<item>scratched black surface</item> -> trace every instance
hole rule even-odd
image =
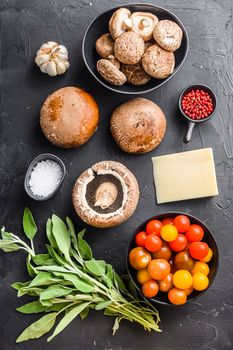
[[[26,280],[25,259],[22,253],[0,254],[0,350],[40,350],[44,349],[71,350],[139,350],[143,349],[178,350],[200,349],[225,350],[233,348],[233,333],[232,329],[233,313],[233,201],[233,126],[231,109],[233,104],[233,0],[189,0],[159,0],[153,3],[166,7],[175,13],[187,27],[190,39],[190,51],[187,61],[172,81],[157,91],[146,96],[160,105],[167,117],[168,127],[166,137],[159,148],[147,155],[135,156],[125,154],[116,147],[109,133],[109,117],[116,106],[130,97],[112,93],[102,88],[90,75],[84,66],[81,55],[81,42],[87,24],[99,13],[123,2],[119,1],[95,0],[88,1],[66,0],[37,1],[33,0],[0,0],[1,105],[0,132],[0,205],[1,224],[17,233],[21,233],[21,217],[23,208],[26,204],[32,209],[40,227],[40,232],[37,237],[37,248],[41,250],[45,240],[44,227],[45,219],[54,212],[62,216],[69,214],[80,228],[84,226],[76,216],[71,204],[71,189],[78,175],[97,160],[112,159],[125,163],[135,173],[140,184],[141,194],[139,205],[133,217],[120,227],[103,231],[89,228],[87,237],[97,257],[105,258],[121,273],[125,272],[124,257],[128,240],[134,227],[147,217],[168,210],[184,210],[199,217],[213,230],[220,250],[220,266],[218,275],[211,290],[197,301],[184,307],[173,309],[160,308],[162,334],[148,334],[136,325],[123,322],[116,336],[111,336],[112,319],[103,316],[101,312],[92,313],[85,321],[76,320],[51,343],[47,344],[45,337],[37,341],[15,345],[16,336],[37,317],[20,315],[14,309],[25,300],[16,299],[16,293],[9,285],[15,280]],[[176,203],[156,206],[152,174],[151,156],[206,147],[213,147],[220,195],[214,198]],[[82,87],[94,95],[100,105],[101,121],[97,133],[86,145],[76,150],[62,150],[49,144],[41,133],[38,122],[40,106],[48,94],[61,87],[74,84]],[[66,164],[68,175],[59,193],[48,202],[37,203],[27,198],[23,188],[24,175],[32,158],[43,152],[51,152],[61,157]],[[206,83],[215,90],[219,102],[218,111],[212,120],[196,128],[192,142],[188,146],[181,143],[186,124],[178,118],[176,108],[179,91],[192,82]],[[57,78],[50,78],[40,72],[33,62],[36,51],[46,40],[54,40],[64,44],[69,50],[71,66],[67,74]]]

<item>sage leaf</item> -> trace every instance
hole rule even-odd
[[[65,224],[58,216],[54,215],[52,217],[52,229],[53,235],[56,241],[58,247],[61,252],[63,253],[67,260],[70,260],[69,251],[71,242],[70,235]]]
[[[90,309],[91,308],[87,307],[82,311],[80,313],[80,318],[83,320],[88,316]]]
[[[95,287],[89,283],[82,279],[78,276],[74,274],[70,273],[64,273],[54,272],[54,276],[59,276],[65,278],[63,279],[70,282],[74,285],[78,292],[79,291],[85,293],[92,293],[95,289]]]
[[[13,238],[13,234],[5,231],[5,230],[4,226],[1,230],[1,235],[3,240],[12,240]]]
[[[60,265],[65,266],[67,263],[65,259],[58,254],[54,248],[48,245],[46,245],[46,247],[51,257],[53,257],[54,260]]]
[[[106,308],[113,303],[111,302],[113,301],[103,301],[99,302],[95,307],[95,310],[101,310]]]
[[[16,310],[24,314],[38,313],[46,311],[49,308],[45,306],[43,306],[38,300],[36,301],[30,302],[17,308]]]
[[[112,266],[113,265],[107,264],[107,270],[105,278],[106,283],[109,289],[110,288],[111,288],[113,284],[114,280],[114,272]]]
[[[45,334],[49,332],[54,325],[56,320],[57,313],[50,313],[40,318],[40,319],[33,323],[23,331],[19,337],[17,338],[16,343],[18,343],[31,339],[35,339],[39,338]]]
[[[68,303],[66,302],[60,302],[56,304],[53,304],[53,305],[49,307],[48,311],[50,312],[51,311],[59,311],[68,305]]]
[[[53,298],[64,296],[69,294],[74,290],[70,288],[60,285],[52,285],[50,286],[41,292],[40,297],[40,301],[41,301]]]
[[[73,223],[69,217],[66,217],[66,221],[71,238],[71,243],[72,241],[73,246],[77,252],[79,252],[78,247],[78,243],[75,231],[75,228]]]
[[[82,230],[78,235],[78,245],[79,251],[83,259],[91,260],[93,257],[92,251],[91,248],[87,242],[81,237],[83,237]]]
[[[4,251],[5,252],[11,252],[19,250],[20,248],[17,244],[13,243],[12,244],[12,240],[2,239],[4,240],[0,240],[0,249]]]
[[[32,258],[33,262],[38,266],[43,265],[53,265],[55,262],[51,257],[49,254],[38,254],[33,257]]]
[[[26,281],[28,282],[16,282],[12,284],[11,283],[11,287],[18,291],[19,290],[22,288],[29,286],[30,282],[31,281]]]
[[[52,277],[54,276],[50,273],[48,272],[39,272],[37,276],[32,280],[29,286],[30,287],[40,286],[44,286],[53,284],[61,282],[59,278]]]
[[[127,292],[127,289],[123,281],[119,275],[114,271],[114,277],[115,285],[118,290],[122,292]]]
[[[120,322],[122,318],[118,317],[116,317],[112,330],[113,330],[113,335],[115,335],[115,334],[119,328],[120,324]]]
[[[102,260],[97,260],[93,259],[85,262],[85,266],[89,271],[90,272],[96,276],[103,277],[105,274],[106,266],[106,262]]]
[[[27,288],[29,287],[24,287],[20,289],[19,288],[17,295],[19,297],[26,295],[33,296],[39,296],[40,294],[43,290],[42,288],[35,287]]]
[[[26,264],[27,270],[30,276],[33,277],[38,273],[31,263],[31,255],[29,254],[26,259]]]
[[[23,228],[24,232],[28,239],[32,240],[34,237],[37,231],[37,227],[32,214],[29,208],[26,207],[24,210],[23,219]]]
[[[57,248],[56,240],[55,239],[53,235],[52,228],[52,220],[50,219],[48,219],[46,223],[46,234],[48,239],[50,243],[53,248]]]
[[[84,302],[86,303],[82,303],[74,307],[69,311],[68,311],[62,319],[58,324],[53,334],[46,340],[49,342],[57,335],[67,327],[80,313],[82,311],[91,303],[88,302]]]

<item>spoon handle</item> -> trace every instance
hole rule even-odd
[[[195,126],[195,123],[193,122],[189,122],[188,129],[185,134],[183,140],[184,143],[189,143],[191,139],[193,130]]]

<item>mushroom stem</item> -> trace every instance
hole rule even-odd
[[[150,25],[149,21],[148,20],[144,18],[143,20],[142,18],[140,25],[141,23],[141,27],[149,27]]]

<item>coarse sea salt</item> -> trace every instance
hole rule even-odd
[[[36,195],[40,197],[46,197],[53,193],[59,184],[62,178],[62,171],[61,166],[56,162],[48,159],[43,161],[38,162],[32,171],[31,174],[29,181],[29,186],[34,195]]]

